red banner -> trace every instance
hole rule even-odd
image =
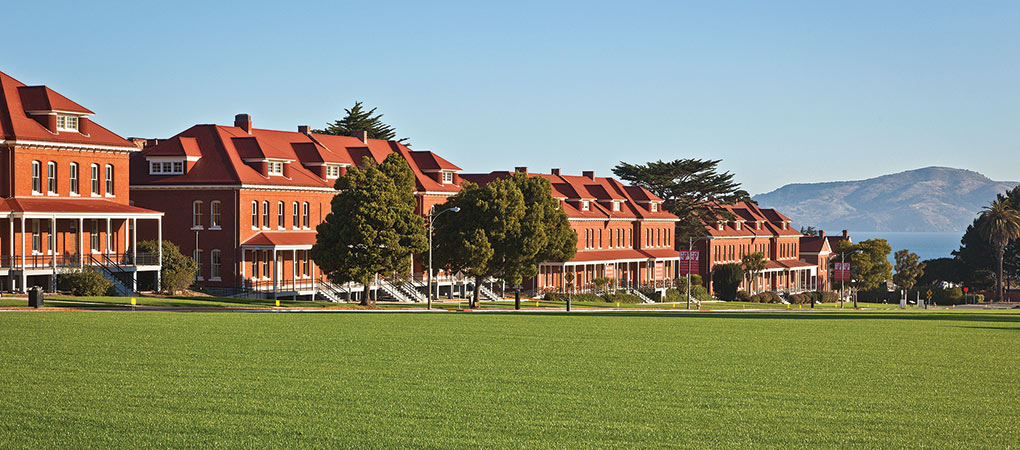
[[[678,264],[679,274],[699,274],[699,251],[679,251],[680,257]]]
[[[655,280],[663,280],[665,272],[664,267],[664,262],[656,262],[655,265],[655,270],[654,277],[655,275]]]
[[[834,281],[842,281],[846,282],[851,281],[850,268],[850,263],[842,262],[834,262]]]
[[[615,269],[615,265],[613,264],[606,264],[604,270],[605,278],[611,279],[615,279],[616,278]]]

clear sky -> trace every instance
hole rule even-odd
[[[588,169],[605,176],[616,163],[692,157],[719,159],[752,194],[768,191],[787,183],[855,179],[932,165],[974,169],[998,180],[1020,180],[1020,1],[917,2],[886,1],[536,2],[282,2],[201,2],[5,1],[0,7],[4,33],[0,69],[27,84],[46,84],[96,112],[96,121],[124,136],[169,137],[196,123],[232,124],[235,113],[251,113],[256,128],[293,129],[302,124],[321,127],[359,99],[376,107],[416,149],[433,150],[469,171],[503,170],[523,165],[536,172],[558,167],[575,174]]]

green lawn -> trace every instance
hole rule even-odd
[[[687,314],[660,312],[487,314],[473,313],[416,314],[327,313],[0,312],[0,448],[266,447],[475,447],[556,448],[697,446],[732,447],[1015,447],[1020,445],[1020,313],[972,311],[965,313],[941,312],[746,313],[734,312]]]

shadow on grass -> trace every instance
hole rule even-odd
[[[934,312],[841,312],[819,311],[792,312],[782,311],[742,312],[702,312],[646,311],[591,311],[577,312],[555,311],[526,311],[520,312],[504,312],[503,314],[525,317],[530,316],[554,316],[593,317],[641,317],[671,319],[681,318],[696,319],[704,318],[727,319],[784,320],[908,320],[1012,323],[1020,324],[1020,314],[1012,313],[984,313],[980,312],[968,313]]]

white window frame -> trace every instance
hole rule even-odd
[[[47,164],[47,193],[50,195],[57,195],[58,188],[57,177],[57,163],[53,161],[49,161]]]
[[[582,200],[581,207],[582,211],[586,211],[590,210],[590,201],[588,200]]]
[[[42,195],[41,161],[32,161],[32,193],[36,195]]]
[[[196,263],[196,281],[203,281],[204,277],[202,276],[203,272],[203,249],[195,249],[193,253],[193,258]]]
[[[259,229],[259,205],[257,201],[251,201],[251,229]]]
[[[309,202],[303,202],[302,211],[302,229],[310,229],[310,206]]]
[[[284,163],[281,161],[277,161],[269,160],[268,163],[268,175],[273,176],[283,176],[283,167]]]
[[[79,132],[79,119],[77,116],[58,114],[56,119],[57,125],[57,131],[70,131]]]
[[[617,201],[613,201],[613,207],[612,207],[614,212],[618,212],[621,211],[621,202]]]
[[[445,184],[452,184],[454,179],[453,172],[446,171],[442,171],[442,183]]]
[[[114,197],[115,193],[114,166],[111,164],[106,164],[105,169],[105,174],[106,178],[105,183],[106,193],[105,191],[105,196],[110,197]]]
[[[210,204],[210,224],[209,229],[217,230],[221,229],[221,201],[217,200],[213,200]]]
[[[93,253],[101,253],[100,244],[99,227],[99,223],[98,219],[92,219],[91,223],[90,244],[90,251]]]
[[[202,222],[202,213],[203,201],[199,200],[195,200],[193,203],[193,217],[192,230],[200,230],[204,228]]]
[[[149,173],[152,175],[179,175],[184,173],[184,161],[177,160],[171,161],[158,160],[156,161],[149,161]]]
[[[79,165],[75,162],[71,162],[69,170],[69,183],[70,195],[75,196],[79,196]]]
[[[212,249],[210,252],[210,281],[221,281],[221,265],[222,261],[221,252],[219,249]]]
[[[293,202],[292,211],[293,215],[292,220],[292,228],[296,230],[296,229],[300,229],[301,224],[300,217],[300,207],[298,202]]]
[[[326,178],[331,179],[335,179],[339,178],[340,170],[340,165],[330,164],[326,166]]]
[[[32,234],[31,236],[32,254],[35,255],[42,254],[41,241],[41,225],[39,219],[31,219],[31,230]]]
[[[263,201],[262,206],[263,209],[262,214],[262,225],[261,225],[263,229],[269,229],[271,222],[270,218],[271,214],[269,208],[269,201]]]
[[[286,211],[285,202],[279,200],[277,209],[278,214],[277,227],[278,229],[282,230],[286,228]]]
[[[90,187],[92,196],[100,196],[100,179],[99,165],[94,163],[90,165]]]

